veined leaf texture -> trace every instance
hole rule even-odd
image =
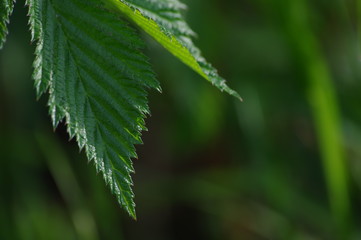
[[[181,11],[185,10],[185,5],[176,0],[27,0],[32,38],[36,45],[33,77],[38,97],[45,93],[49,94],[48,106],[54,128],[64,119],[71,138],[75,137],[80,148],[85,150],[88,159],[93,161],[97,171],[101,173],[120,204],[132,217],[136,218],[134,198],[131,175],[134,171],[131,159],[137,157],[134,145],[141,143],[141,131],[146,129],[144,119],[149,112],[147,94],[150,89],[161,90],[146,56],[141,51],[145,44],[132,24],[145,31],[175,56],[218,88],[240,99],[236,92],[229,88],[213,67],[207,63],[193,43],[191,38],[194,34],[182,17]],[[9,18],[13,8],[13,0],[0,0],[0,48],[5,40]]]

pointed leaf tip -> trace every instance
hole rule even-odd
[[[31,31],[37,42],[33,77],[38,90],[38,95],[48,91],[50,113],[54,127],[65,117],[68,133],[77,140],[80,149],[84,148],[89,161],[93,161],[97,170],[103,173],[103,177],[120,204],[129,214],[132,218],[136,219],[135,206],[133,198],[131,175],[133,171],[131,158],[136,156],[134,145],[140,142],[140,132],[144,128],[144,113],[148,111],[147,90],[160,88],[148,61],[141,51],[144,44],[140,37],[129,24],[113,13],[105,11],[99,0],[40,0],[28,0],[29,14]]]
[[[177,0],[146,0],[103,0],[107,6],[125,16],[132,21],[152,37],[177,58],[215,86],[222,91],[222,90],[242,101],[238,93],[231,89],[227,86],[224,79],[219,76],[216,69],[203,58],[200,51],[194,44],[192,40],[194,33],[185,21],[182,15],[182,10],[184,10],[184,4],[183,4]]]

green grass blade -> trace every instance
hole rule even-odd
[[[292,37],[300,56],[305,64],[304,67],[307,74],[308,86],[308,95],[314,119],[324,171],[328,191],[329,199],[334,218],[334,222],[337,224],[340,237],[346,239],[349,232],[351,211],[348,181],[348,173],[346,160],[343,143],[343,136],[341,126],[341,120],[336,91],[326,62],[321,51],[318,40],[315,37],[309,24],[308,15],[309,9],[305,0],[297,0],[290,3],[288,10],[289,14],[288,17],[289,21],[288,26]]]

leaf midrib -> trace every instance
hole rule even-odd
[[[80,82],[81,83],[85,93],[86,102],[88,102],[92,114],[96,123],[96,128],[97,130],[103,138],[104,141],[104,139],[103,135],[98,127],[102,127],[99,125],[99,120],[95,117],[93,107],[89,98],[92,98],[90,94],[88,94],[88,93],[83,81],[84,81],[79,71],[79,67],[80,65],[75,56],[74,58],[74,54],[70,46],[71,41],[68,35],[64,29],[64,27],[60,20],[56,17],[54,16],[55,21],[57,22],[59,26],[65,37],[66,44],[71,57],[76,64],[75,63],[76,73],[78,78]],[[117,179],[118,178],[114,177],[114,173],[113,171],[116,171],[123,175],[117,168],[115,168],[111,158],[109,158],[109,162],[110,162],[112,168],[112,177],[115,181],[118,187],[121,191],[126,191],[122,189],[121,185]],[[52,8],[54,14],[55,12],[56,14],[56,9],[53,4],[52,0],[48,0]],[[122,199],[126,201],[126,206],[131,206],[131,204],[127,201],[126,197]],[[107,149],[103,152],[107,153]],[[92,100],[96,101],[95,99]]]

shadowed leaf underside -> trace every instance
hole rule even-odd
[[[135,205],[133,199],[131,174],[133,170],[131,159],[136,157],[134,145],[141,143],[141,131],[145,129],[144,122],[145,114],[149,113],[147,101],[147,91],[151,88],[159,89],[159,85],[155,78],[146,58],[141,52],[143,43],[137,34],[124,20],[104,9],[100,0],[28,0],[29,12],[29,20],[32,32],[32,39],[37,41],[36,56],[33,75],[38,96],[48,91],[49,95],[48,104],[54,127],[64,118],[70,137],[75,137],[81,149],[85,149],[88,159],[94,161],[96,169],[103,174],[104,178],[121,205],[135,218]]]

